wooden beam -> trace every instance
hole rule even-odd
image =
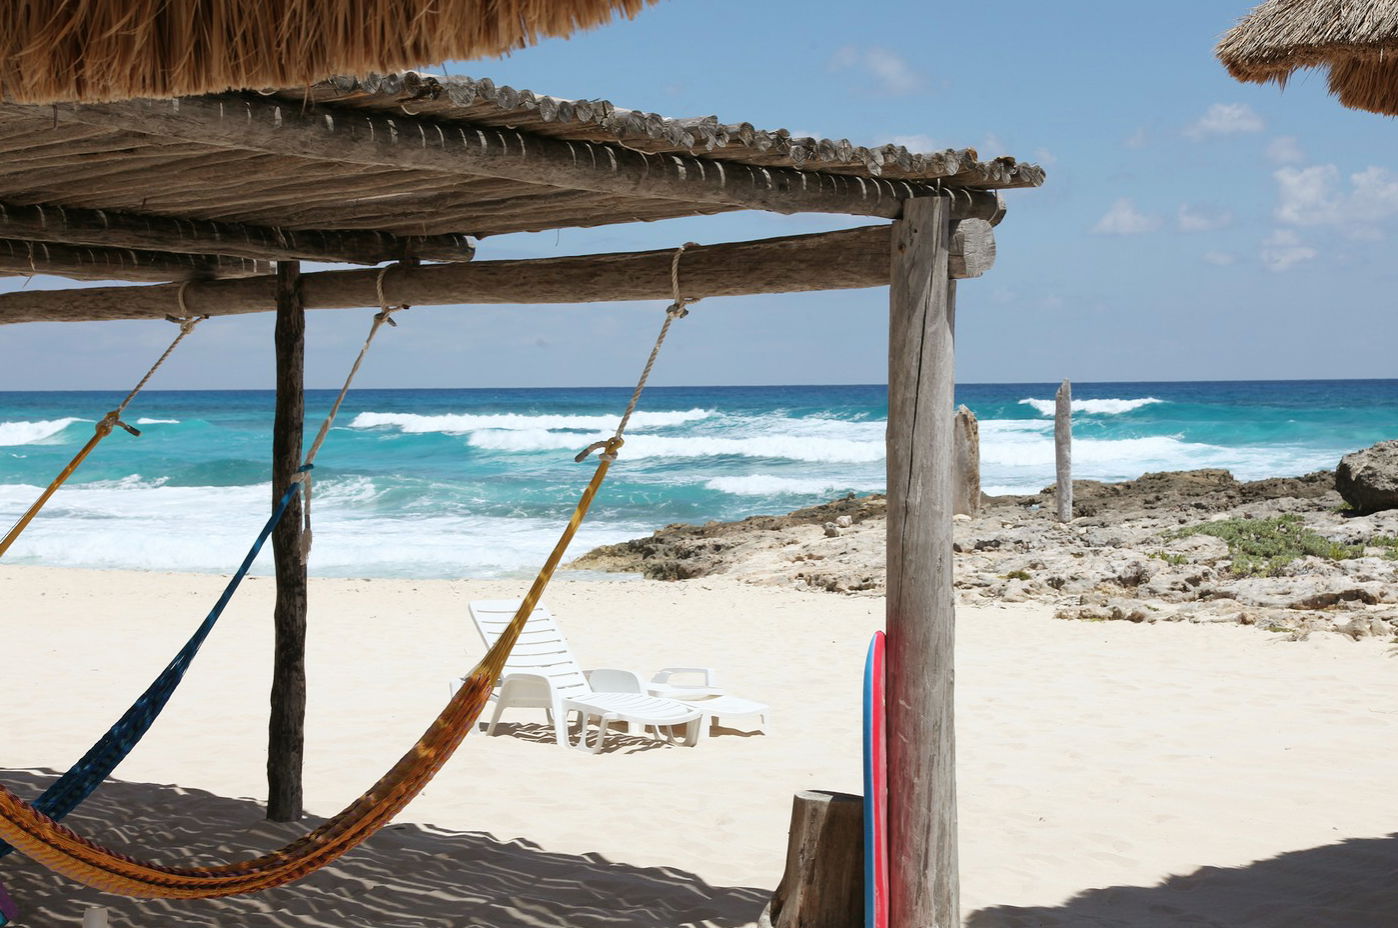
[[[652,155],[615,145],[557,139],[503,128],[454,124],[413,117],[286,103],[277,99],[231,94],[166,100],[143,100],[106,104],[62,104],[44,108],[58,124],[83,124],[226,148],[257,151],[294,158],[504,178],[521,182],[639,198],[654,198],[787,213],[812,212],[899,218],[904,200],[938,195],[936,182],[891,181],[776,167],[763,167],[676,154]],[[993,219],[1002,209],[998,195],[987,189],[957,188],[953,217]]]
[[[956,928],[959,924],[953,681],[954,622],[952,556],[954,329],[954,286],[947,274],[950,216],[944,200],[911,201],[904,219],[894,225],[890,309],[887,450],[887,666],[890,928]]]
[[[302,500],[297,496],[272,534],[276,582],[274,662],[269,725],[267,819],[282,822],[299,820],[303,812],[302,777],[306,691],[305,656],[307,597],[306,567],[301,548]],[[300,275],[298,262],[280,262],[276,274],[276,396],[273,442],[272,505],[276,506],[301,464],[304,415],[304,311],[300,298]]]
[[[992,223],[982,219],[968,219],[954,223],[949,252],[949,274],[952,279],[967,279],[980,277],[993,266],[997,254]]]
[[[218,278],[222,279],[243,278],[269,274],[272,270],[271,262],[215,255],[172,254],[129,249],[80,246],[0,239],[0,274],[24,275],[47,274],[82,280],[123,280],[158,282]]]
[[[0,237],[73,245],[115,247],[192,255],[224,255],[263,260],[306,260],[371,264],[410,258],[450,261],[469,261],[475,251],[465,235],[400,236],[368,231],[299,230],[203,220],[181,220],[152,215],[52,206],[28,206],[0,203]],[[269,267],[257,273],[269,273]]]
[[[670,271],[673,249],[644,252],[394,268],[385,276],[384,289],[389,302],[416,305],[575,303],[668,299],[671,294]],[[686,250],[681,262],[681,279],[686,296],[722,296],[864,288],[888,285],[890,226],[882,225],[824,233],[697,247]],[[0,323],[158,318],[179,311],[177,286],[94,288],[0,294]],[[200,313],[227,315],[266,311],[274,302],[275,280],[265,277],[236,281],[197,282],[185,288],[186,306]],[[309,273],[301,277],[304,303],[310,310],[377,306],[377,269]]]

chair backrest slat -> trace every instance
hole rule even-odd
[[[528,619],[525,628],[505,664],[504,673],[526,673],[546,676],[565,697],[589,694],[591,690],[560,628],[546,607],[540,603]],[[477,600],[469,603],[469,611],[476,628],[488,648],[494,645],[520,606],[519,600]]]

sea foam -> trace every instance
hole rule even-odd
[[[788,435],[765,435],[746,438],[708,437],[670,437],[639,434],[627,436],[623,456],[631,460],[653,458],[693,458],[725,456],[831,463],[863,463],[881,460],[884,455],[884,442],[876,442]],[[580,435],[536,429],[515,431],[484,430],[472,432],[467,442],[473,447],[490,451],[521,452],[570,449],[579,450],[588,443],[609,437],[609,433],[601,432]]]
[[[405,433],[414,434],[431,433],[462,434],[489,429],[499,430],[614,429],[621,416],[603,415],[450,414],[426,415],[403,413],[364,412],[357,415],[349,427],[360,429],[394,427]],[[638,429],[671,427],[708,418],[715,415],[715,410],[697,409],[682,411],[641,411],[633,415],[629,427]]]
[[[1088,415],[1116,415],[1126,413],[1150,405],[1161,403],[1166,401],[1153,397],[1129,399],[1108,398],[1098,399],[1074,399],[1070,405],[1073,412]],[[1053,417],[1056,412],[1056,401],[1052,399],[1026,398],[1019,400],[1020,405],[1029,405],[1042,415]]]
[[[738,496],[776,496],[791,495],[814,496],[830,496],[851,490],[864,491],[882,491],[883,481],[876,480],[870,481],[817,478],[795,478],[764,474],[746,475],[710,478],[705,484],[706,488]]]
[[[71,417],[51,420],[0,422],[0,446],[16,446],[30,444],[45,443],[54,438],[74,423],[92,420]]]

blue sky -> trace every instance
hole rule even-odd
[[[1285,90],[1235,83],[1212,56],[1215,39],[1250,7],[1246,1],[1190,0],[1169,4],[1102,2],[938,4],[884,0],[842,5],[766,0],[664,0],[638,18],[494,61],[449,63],[445,69],[568,98],[596,97],[669,116],[705,116],[869,144],[896,141],[918,149],[975,146],[984,157],[1007,154],[1045,165],[1049,178],[1042,189],[1008,192],[1009,215],[997,230],[999,262],[983,279],[961,283],[958,300],[958,380],[970,382],[1392,377],[1398,332],[1390,238],[1398,224],[1398,126],[1388,118],[1346,110],[1326,94],[1322,74],[1302,75]],[[662,314],[658,304],[592,304],[579,306],[416,308],[382,338],[360,381],[373,386],[617,385],[632,379]],[[884,382],[886,290],[706,300],[679,327],[655,376],[657,384]],[[125,388],[173,334],[164,322],[0,326],[0,389]],[[481,259],[574,254],[748,239],[861,224],[836,217],[743,213],[700,219],[486,239]],[[152,387],[271,387],[271,314],[209,321]],[[313,387],[336,384],[368,325],[368,311],[310,313],[307,380]],[[29,288],[67,286],[64,281],[36,277]]]

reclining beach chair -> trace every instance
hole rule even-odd
[[[676,728],[683,727],[683,743],[692,746],[699,741],[702,712],[677,700],[647,695],[646,686],[638,675],[626,670],[605,669],[582,672],[552,614],[541,604],[536,607],[506,663],[500,686],[492,697],[496,703],[485,733],[492,735],[505,708],[542,708],[553,725],[558,745],[569,746],[568,726],[571,714],[577,712],[582,722],[578,746],[599,753],[612,722],[627,722],[628,731],[654,727],[656,734],[674,742]],[[470,615],[487,648],[494,644],[520,606],[519,600],[482,600],[469,602]],[[595,719],[599,728],[594,743],[588,745],[587,723]]]

